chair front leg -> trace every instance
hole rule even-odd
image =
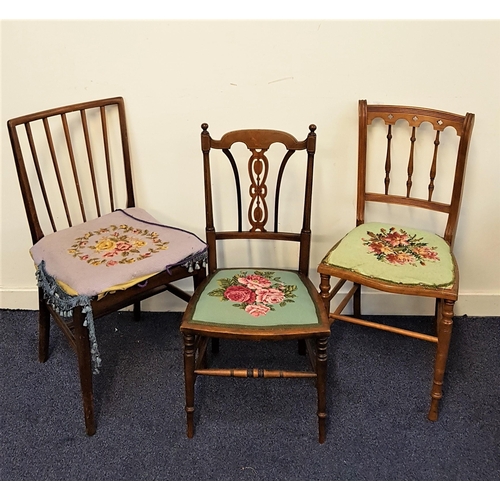
[[[39,287],[38,294],[39,292],[39,312],[38,316],[39,324],[39,334],[38,357],[39,361],[43,363],[48,359],[48,355],[50,334],[50,313],[45,300],[44,301],[43,292]]]
[[[319,443],[324,443],[326,438],[326,395],[327,373],[327,351],[328,337],[325,337],[317,339],[316,350],[316,365],[317,381],[318,411]]]
[[[192,438],[194,435],[194,393],[195,375],[194,371],[195,367],[195,336],[191,333],[184,333],[184,364],[185,386],[185,391],[186,403],[185,407],[187,422],[187,434],[188,438]]]
[[[331,287],[330,282],[330,276],[325,274],[320,274],[320,295],[324,305],[327,314],[330,314],[330,306],[331,302],[330,291]]]
[[[88,329],[84,324],[85,317],[81,307],[76,307],[73,311],[74,334],[75,340],[82,396],[83,402],[86,431],[89,436],[94,435],[96,430],[94,415],[93,384],[92,377],[92,362],[91,358],[89,334]]]
[[[431,403],[428,416],[429,420],[434,421],[438,420],[438,409],[440,400],[442,397],[442,389],[451,337],[453,322],[453,317],[454,301],[450,300],[444,300],[438,309],[440,312],[438,315],[438,341],[435,362],[433,384],[431,394]]]
[[[361,285],[360,285],[355,292],[353,298],[353,313],[354,317],[359,318],[361,317]]]

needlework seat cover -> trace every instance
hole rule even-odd
[[[272,269],[244,269],[237,268],[218,270],[213,274],[202,291],[192,316],[192,323],[227,325],[246,327],[268,327],[284,325],[316,325],[320,323],[316,307],[307,288],[297,272]]]
[[[388,282],[406,285],[419,285],[440,288],[448,288],[454,283],[454,265],[449,245],[444,239],[435,234],[421,230],[375,222],[360,225],[350,232],[335,246],[331,249],[323,260],[323,264],[352,271],[364,276],[381,279]]]
[[[163,225],[141,208],[130,208],[125,210],[119,210],[95,219],[45,236],[31,248],[30,252],[37,267],[44,261],[46,273],[54,278],[66,292],[72,295],[96,296],[114,290],[127,288],[175,265],[181,264],[190,265],[203,260],[206,249],[205,243],[196,236],[184,230]]]
[[[100,298],[107,293],[128,288],[174,266],[183,265],[190,271],[206,263],[207,252],[205,243],[195,235],[182,229],[163,225],[142,208],[130,208],[123,210],[118,210],[98,218],[45,236],[29,250],[36,266],[38,285],[43,291],[47,302],[63,317],[70,317],[74,307],[81,306],[86,316],[84,325],[88,327],[94,371],[98,372],[100,361],[93,320],[91,302]]]

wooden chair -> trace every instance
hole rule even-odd
[[[92,374],[98,371],[100,359],[94,327],[96,318],[133,304],[135,319],[140,316],[140,301],[167,290],[187,302],[191,295],[172,283],[185,278],[193,278],[195,288],[206,274],[200,263],[206,258],[206,245],[193,234],[161,224],[149,214],[135,205],[124,102],[121,96],[60,107],[8,120],[8,128],[33,244],[30,252],[35,262],[39,288],[39,360],[44,363],[48,359],[50,316],[63,331],[77,355],[87,435],[95,434]]]
[[[452,329],[454,304],[458,297],[459,282],[458,269],[452,250],[458,219],[467,156],[475,115],[468,113],[464,116],[431,109],[404,106],[370,105],[363,99],[359,104],[359,132],[356,228],[350,232],[329,251],[318,267],[321,295],[328,312],[332,300],[347,281],[353,286],[330,315],[331,321],[341,320],[384,330],[436,343],[436,353],[429,419],[435,421],[437,417]],[[385,292],[435,299],[435,334],[425,334],[365,320],[361,316],[361,286]],[[371,216],[368,223],[365,210],[368,205],[370,211],[381,209],[375,218]],[[353,315],[341,314],[353,298]],[[330,277],[339,278],[332,290],[330,285]],[[411,223],[410,227],[401,224],[404,216]],[[434,234],[440,223],[442,237]],[[419,220],[424,228],[413,229]],[[377,139],[383,144],[376,146]]]
[[[206,235],[208,247],[209,276],[193,295],[183,316],[181,328],[184,338],[184,358],[186,393],[187,435],[191,438],[194,433],[194,402],[195,380],[199,375],[255,378],[310,377],[315,381],[318,399],[319,441],[325,441],[327,340],[330,333],[329,321],[318,292],[308,278],[311,232],[310,228],[313,170],[316,137],[314,124],[305,140],[299,141],[286,132],[271,130],[242,130],[227,132],[219,141],[211,138],[207,124],[203,124],[201,138],[204,166],[206,212]],[[297,364],[290,370],[259,368],[208,368],[207,342],[213,338],[213,351],[218,352],[219,338],[243,341],[297,341],[302,353],[308,352],[312,369],[297,370]],[[248,223],[243,222],[243,206],[247,206]],[[281,257],[280,268],[268,267],[270,262],[276,263]],[[226,173],[230,183],[220,180]],[[227,265],[230,259],[234,260],[235,267]],[[280,250],[284,244],[289,250]],[[290,245],[295,245],[296,255]],[[218,230],[214,221],[217,217]]]

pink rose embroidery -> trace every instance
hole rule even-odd
[[[246,306],[245,311],[249,314],[255,317],[258,317],[266,315],[269,312],[270,308],[261,304],[254,304]]]
[[[243,303],[249,303],[255,301],[255,292],[243,286],[231,286],[226,289],[224,293],[224,297],[231,301]]]
[[[283,307],[290,303],[294,302],[297,285],[288,285],[282,281],[280,277],[275,276],[275,271],[256,271],[250,275],[247,271],[243,271],[229,278],[225,278],[218,280],[219,287],[209,292],[209,296],[217,297],[221,300],[234,302],[233,306],[256,318],[263,316],[274,311],[276,305]]]
[[[415,235],[410,235],[402,229],[397,232],[393,226],[388,232],[385,228],[381,228],[379,233],[375,234],[369,231],[367,233],[370,238],[368,239],[363,238],[363,244],[369,247],[369,252],[375,255],[377,260],[391,264],[398,265],[411,265],[416,266],[418,263],[425,266],[427,261],[440,261],[439,257],[435,247],[431,247]]]
[[[129,243],[123,241],[116,243],[116,250],[117,250],[121,252],[130,250],[132,247],[133,246]]]
[[[260,303],[272,304],[276,304],[280,303],[284,300],[285,296],[282,290],[273,288],[263,289],[257,290],[257,296],[256,301]]]

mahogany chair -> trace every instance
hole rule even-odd
[[[464,116],[436,110],[406,106],[370,105],[363,99],[359,103],[359,132],[356,228],[351,231],[328,252],[318,267],[321,295],[332,322],[341,320],[433,342],[436,346],[431,402],[428,418],[433,421],[437,420],[452,329],[454,305],[458,298],[459,282],[458,267],[452,251],[457,225],[468,150],[475,116],[469,113]],[[425,333],[410,331],[361,318],[361,286],[384,292],[435,299],[435,332]],[[352,286],[343,299],[336,300],[336,308],[330,313],[331,302],[347,281]],[[353,315],[341,314],[353,298]],[[329,280],[333,277],[339,279],[332,289]],[[403,216],[411,226],[402,225]]]
[[[123,98],[116,97],[60,107],[8,120],[7,124],[33,244],[30,252],[35,263],[39,289],[39,361],[46,362],[49,352],[50,317],[61,328],[77,356],[87,435],[93,435],[96,429],[93,398],[93,373],[98,372],[101,361],[95,333],[94,319],[134,304],[134,318],[139,319],[140,301],[167,290],[187,302],[191,295],[172,283],[185,278],[193,279],[195,288],[206,275],[202,264],[206,256],[206,244],[194,235],[183,230],[163,225],[144,210],[135,206],[130,156]]]
[[[186,394],[187,434],[191,439],[194,433],[194,404],[195,382],[198,376],[269,378],[300,377],[314,379],[318,400],[319,442],[325,441],[327,340],[330,333],[329,321],[318,291],[308,278],[311,232],[310,227],[313,171],[316,137],[314,124],[305,140],[299,141],[286,132],[260,129],[230,131],[217,141],[210,136],[207,124],[203,124],[201,138],[204,166],[206,217],[206,232],[209,276],[196,290],[184,314],[181,325],[184,341],[184,359]],[[218,352],[219,338],[240,341],[244,350],[244,341],[298,341],[299,353],[308,353],[309,361],[299,370],[297,365],[284,367],[281,357],[277,366],[222,368],[214,367],[214,359],[208,362],[207,342],[213,340],[212,351]],[[248,364],[257,364],[259,360],[251,360]],[[248,219],[244,221],[244,205]],[[273,263],[279,267],[268,267]]]

